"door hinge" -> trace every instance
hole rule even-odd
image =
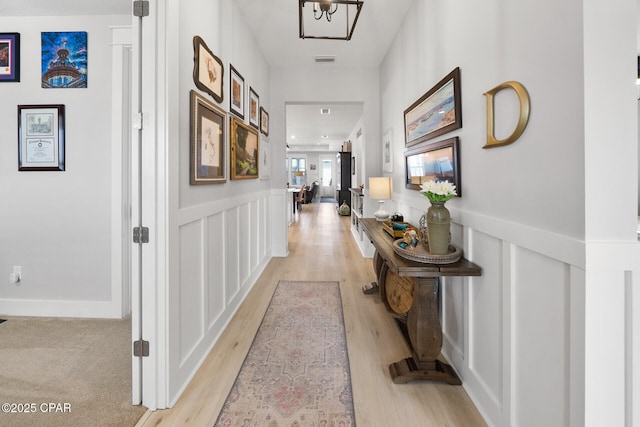
[[[148,123],[148,115],[147,113],[137,112],[139,113],[134,113],[132,117],[132,128],[137,130],[141,130],[143,129],[145,124]]]
[[[133,15],[136,17],[144,17],[149,15],[149,1],[134,1],[133,4]]]
[[[133,243],[149,243],[149,228],[147,227],[134,227],[133,232]]]
[[[136,357],[148,357],[149,355],[149,341],[142,340],[138,340],[133,342],[133,355]]]

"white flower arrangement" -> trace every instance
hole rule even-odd
[[[425,196],[432,202],[445,202],[457,195],[456,190],[456,186],[452,184],[447,181],[437,181],[431,180],[421,185],[421,194]]]

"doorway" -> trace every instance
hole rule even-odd
[[[320,193],[321,197],[328,198],[336,197],[335,196],[336,168],[335,167],[335,156],[329,155],[322,155],[319,157],[320,165],[320,184],[321,182]]]

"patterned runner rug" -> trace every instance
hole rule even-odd
[[[215,426],[263,426],[267,427],[314,426],[355,426],[355,421],[340,290],[338,282],[304,282],[280,281],[234,384],[219,416]]]

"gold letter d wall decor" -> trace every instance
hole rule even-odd
[[[523,85],[515,81],[509,81],[501,84],[483,94],[486,98],[487,112],[487,144],[482,148],[490,148],[502,146],[510,144],[516,141],[523,133],[527,125],[530,112],[530,99],[527,91]],[[502,90],[509,88],[514,90],[518,97],[520,108],[520,113],[517,125],[512,134],[506,138],[501,140],[496,139],[494,132],[494,96]]]

